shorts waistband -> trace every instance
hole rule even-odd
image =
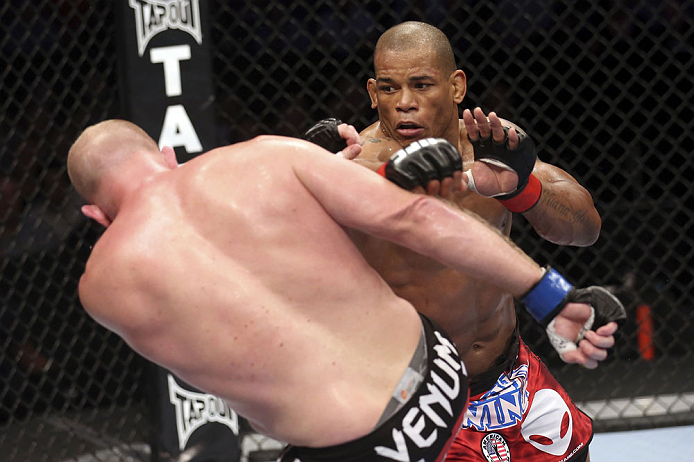
[[[425,344],[428,357],[424,379],[402,407],[369,434],[355,440],[329,447],[315,448],[288,446],[282,456],[280,461],[293,461],[297,459],[303,462],[334,462],[393,461],[390,453],[402,451],[409,456],[409,460],[422,460],[429,462],[440,460],[441,453],[445,453],[460,429],[468,399],[468,383],[465,368],[452,342],[440,328],[428,318],[421,316],[425,332]]]
[[[374,429],[377,428],[391,417],[400,409],[404,406],[409,398],[417,389],[423,380],[427,369],[427,363],[426,334],[422,325],[419,342],[409,364],[395,388],[389,402],[386,406]]]

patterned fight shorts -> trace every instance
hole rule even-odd
[[[472,396],[462,424],[462,428],[451,447],[446,461],[483,462],[580,462],[585,461],[593,434],[591,419],[577,408],[566,392],[539,359],[521,339],[517,361],[500,376],[493,387],[488,391]]]

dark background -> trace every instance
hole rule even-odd
[[[267,133],[296,136],[321,117],[336,116],[362,129],[376,119],[364,87],[372,72],[372,48],[383,30],[405,20],[420,20],[439,26],[451,40],[459,67],[467,73],[469,86],[463,107],[481,106],[523,126],[535,140],[541,160],[561,166],[590,190],[603,220],[601,238],[589,248],[564,248],[542,241],[519,215],[512,237],[540,263],[550,263],[579,285],[608,284],[623,301],[630,315],[614,357],[592,372],[562,363],[534,324],[521,312],[524,338],[540,353],[577,402],[589,403],[598,431],[694,423],[694,376],[692,340],[694,336],[693,215],[694,0],[608,1],[534,1],[530,0],[458,1],[281,2],[259,1],[210,1],[213,83],[218,140],[229,144]],[[6,0],[0,4],[0,194],[0,459],[66,461],[114,447],[124,460],[146,460],[146,443],[150,429],[143,361],[115,336],[94,323],[80,307],[76,291],[79,274],[101,229],[79,215],[80,201],[71,189],[65,167],[68,148],[83,128],[106,118],[123,117],[119,87],[113,2],[92,0]],[[652,361],[639,348],[636,309],[645,304],[653,320]]]

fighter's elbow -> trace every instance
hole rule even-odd
[[[417,194],[416,196],[402,211],[400,219],[404,222],[410,225],[415,229],[419,229],[420,226],[427,223],[431,223],[433,218],[440,213],[443,206],[442,202],[432,196],[421,194]]]
[[[398,234],[397,238],[401,244],[411,248],[422,253],[427,253],[429,245],[436,241],[436,236],[441,234],[446,229],[447,216],[452,212],[442,201],[431,196],[423,195],[417,195],[417,197],[404,208],[394,218],[397,223]]]
[[[601,227],[601,222],[599,216],[598,217],[580,222],[576,221],[563,225],[555,224],[544,229],[536,227],[536,230],[542,238],[557,245],[581,247],[586,247],[594,244],[599,238]]]
[[[577,245],[583,247],[593,245],[598,239],[600,235],[601,225],[599,218],[596,225],[590,227],[588,231],[584,233],[583,238]]]
[[[601,219],[599,213],[594,208],[584,217],[578,217],[575,224],[576,234],[574,241],[571,245],[582,247],[589,246],[595,243],[599,237],[601,229]]]

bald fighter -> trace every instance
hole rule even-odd
[[[378,121],[358,134],[335,118],[318,122],[304,137],[334,151],[344,146],[343,136],[353,145],[363,140],[363,149],[355,161],[375,170],[403,188],[442,197],[462,209],[474,212],[506,236],[510,234],[514,212],[524,215],[541,237],[557,244],[583,246],[591,245],[598,238],[601,222],[590,195],[569,173],[537,159],[532,139],[517,126],[490,113],[487,117],[480,108],[464,111],[460,120],[458,106],[465,96],[467,80],[464,71],[457,69],[451,45],[443,32],[428,24],[407,21],[386,31],[377,42],[374,54],[375,77],[366,84],[372,107],[378,110]],[[409,301],[422,313],[437,321],[452,336],[470,375],[471,403],[461,431],[449,454],[449,460],[487,462],[485,448],[498,444],[508,449],[512,461],[562,462],[570,453],[573,461],[589,460],[588,445],[592,437],[592,421],[578,409],[544,365],[519,337],[513,296],[496,281],[461,272],[400,245],[368,234],[355,233],[354,240],[368,261],[398,295]],[[566,341],[556,336],[553,323],[546,323],[550,339],[564,361],[594,369],[607,355],[604,345],[613,342],[618,323],[589,321],[584,336]],[[416,146],[417,141],[429,137],[442,137],[454,145],[463,156],[463,190],[454,189],[451,158],[435,150]],[[555,399],[542,402],[533,398],[542,389]],[[504,413],[499,403],[515,403]]]
[[[468,394],[465,367],[445,333],[391,290],[363,258],[344,230],[355,229],[419,252],[458,271],[494,281],[513,296],[524,297],[530,310],[559,319],[566,338],[577,336],[589,304],[572,301],[583,296],[555,272],[542,269],[495,230],[471,216],[428,196],[411,194],[350,161],[330,155],[316,145],[295,139],[268,136],[210,151],[178,167],[170,149],[161,154],[155,141],[130,122],[110,120],[85,129],[69,151],[68,170],[74,186],[87,202],[82,212],[107,227],[91,252],[78,288],[82,305],[95,320],[122,337],[133,349],[200,389],[220,397],[261,432],[292,445],[287,455],[302,461],[441,461],[453,436],[458,432]]]

